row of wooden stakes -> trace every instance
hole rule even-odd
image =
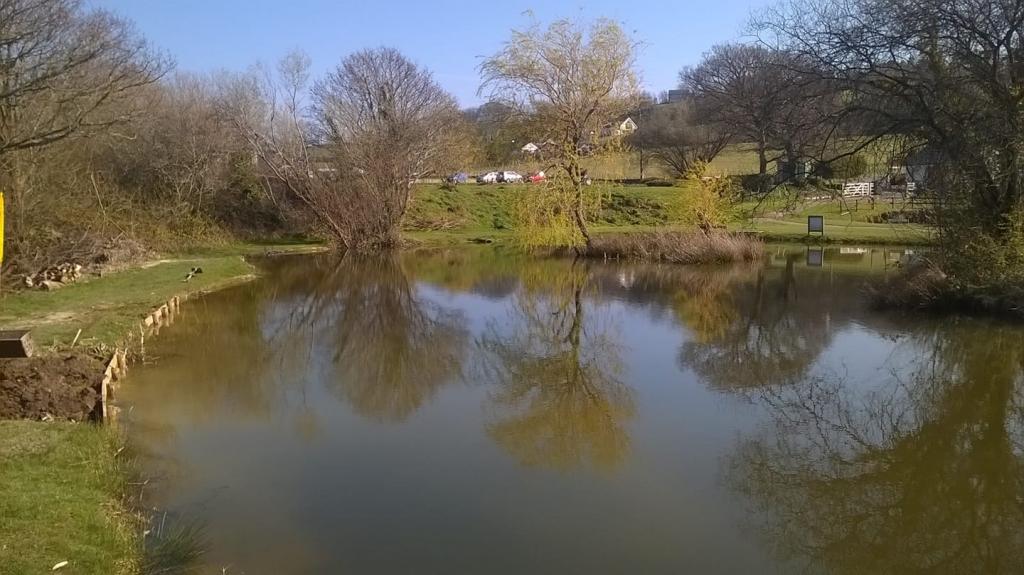
[[[119,414],[120,408],[112,403],[116,393],[117,385],[127,376],[129,364],[129,348],[134,339],[134,334],[129,334],[129,344],[123,347],[115,348],[105,367],[101,384],[101,416],[103,421],[108,423],[116,421]],[[145,337],[158,333],[159,329],[172,323],[175,316],[179,313],[181,300],[178,296],[174,296],[164,304],[153,310],[143,318],[138,330],[138,356],[142,356],[144,353]]]

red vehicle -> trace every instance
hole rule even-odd
[[[528,176],[528,181],[533,183],[545,181],[546,177],[543,171],[539,171]]]

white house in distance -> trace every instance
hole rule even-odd
[[[521,150],[523,153],[531,155],[536,153],[539,149],[539,146],[532,142],[529,142],[522,147]]]
[[[617,123],[612,123],[602,129],[602,136],[626,136],[632,134],[638,129],[638,125],[629,117],[626,117],[625,119]]]
[[[638,125],[629,117],[628,117],[620,123],[617,127],[615,131],[616,135],[628,135],[633,133],[638,129]]]

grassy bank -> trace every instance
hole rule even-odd
[[[115,345],[137,326],[145,313],[176,295],[187,295],[215,289],[252,277],[255,269],[243,259],[243,255],[285,251],[305,251],[318,248],[311,244],[237,244],[186,254],[178,254],[144,264],[140,267],[85,280],[52,292],[42,291],[24,291],[4,297],[0,302],[0,324],[7,328],[31,328],[33,337],[38,346],[47,349],[60,349],[70,344],[81,328],[78,345]],[[186,283],[183,279],[192,267],[201,267],[203,272]]]
[[[0,421],[0,573],[45,573],[60,562],[69,561],[61,573],[106,575],[138,572],[143,558],[138,521],[121,505],[128,472],[118,462],[119,443],[114,430],[84,423],[23,421]],[[35,340],[45,353],[67,348],[81,328],[78,346],[114,346],[138,325],[143,315],[172,297],[213,290],[252,277],[255,271],[242,257],[251,254],[320,250],[313,244],[235,244],[194,253],[173,255],[135,268],[90,279],[53,291],[25,291],[4,297],[0,304],[0,326],[31,328]],[[187,283],[182,281],[190,269],[197,266],[204,270]]]
[[[746,203],[736,206],[733,220],[728,227],[732,230],[758,233],[767,242],[826,242],[899,245],[926,244],[931,241],[929,228],[923,225],[875,223],[868,220],[901,207],[880,201],[871,206],[865,201],[855,203],[822,201],[783,205]],[[484,185],[467,184],[450,191],[435,185],[415,186],[406,224],[406,234],[412,241],[443,245],[479,241],[506,241],[512,237],[512,206],[515,198],[527,185]],[[683,182],[672,187],[650,187],[642,185],[609,185],[598,188],[604,196],[602,210],[594,219],[592,229],[596,234],[666,231],[682,231],[687,228],[673,219],[674,205],[691,190],[692,183]],[[807,236],[807,215],[825,216],[825,236]]]
[[[57,422],[0,421],[0,572],[14,574],[47,573],[60,562],[69,562],[61,573],[106,575],[136,573],[140,555],[140,534],[133,519],[121,505],[125,476],[119,469],[117,440],[111,430],[93,425]]]

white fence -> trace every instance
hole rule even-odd
[[[874,187],[874,183],[870,182],[852,182],[843,184],[842,193],[842,197],[862,197],[869,196],[872,194]]]

